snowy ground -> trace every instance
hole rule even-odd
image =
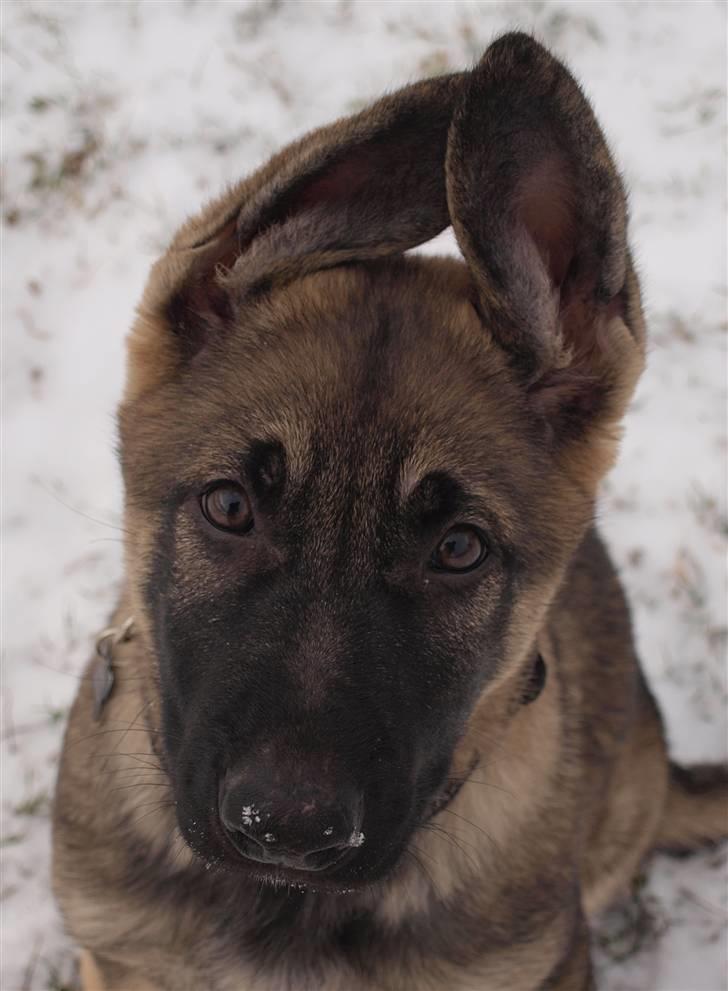
[[[48,891],[49,804],[63,721],[93,636],[104,624],[120,576],[120,483],[114,460],[114,409],[122,384],[122,340],[150,263],[183,217],[223,184],[252,168],[284,141],[410,79],[468,64],[505,27],[526,25],[570,61],[592,96],[631,187],[634,240],[646,290],[652,334],[650,365],[632,410],[621,460],[604,489],[600,516],[633,603],[641,653],[668,718],[671,740],[680,759],[726,759],[727,738],[725,551],[728,534],[726,503],[726,324],[724,158],[725,5],[715,2],[629,3],[302,2],[216,3],[6,2],[3,17],[3,407],[4,655],[2,753],[2,991],[71,987],[72,959]],[[726,850],[680,862],[658,859],[647,873],[639,941],[619,933],[624,917],[607,919],[599,932],[601,986],[609,991],[718,991],[726,986]]]

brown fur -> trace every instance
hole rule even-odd
[[[669,767],[661,721],[634,654],[628,610],[613,568],[591,524],[597,485],[615,458],[620,421],[643,366],[645,329],[626,237],[626,207],[619,178],[589,105],[565,69],[525,35],[509,35],[494,44],[474,72],[419,83],[294,144],[187,223],[152,272],[129,343],[128,378],[119,420],[126,493],[126,578],[115,621],[134,615],[135,637],[115,650],[117,686],[95,725],[90,666],[74,706],[63,753],[55,808],[54,885],[70,932],[83,948],[86,991],[164,989],[373,991],[522,991],[592,987],[587,918],[626,891],[641,861],[656,847],[685,848],[726,833],[725,783]],[[400,507],[430,474],[445,472],[466,486],[472,505],[520,562],[516,576],[495,565],[465,595],[413,576],[397,558],[383,577],[392,587],[417,587],[438,616],[457,608],[457,622],[432,626],[431,645],[466,653],[488,615],[499,637],[498,658],[463,723],[448,775],[461,788],[449,804],[413,832],[406,853],[387,877],[350,894],[271,892],[204,868],[180,833],[168,774],[157,622],[149,600],[160,568],[174,587],[174,614],[210,616],[241,568],[268,574],[286,568],[288,550],[271,537],[244,566],[228,549],[213,557],[189,499],[177,508],[171,530],[166,508],[172,492],[240,472],[238,453],[261,439],[279,442],[286,454],[286,486],[308,497],[301,554],[310,600],[297,632],[296,687],[313,718],[333,692],[348,632],[333,604],[336,584],[357,580],[360,590],[383,578],[373,556],[385,514],[381,495],[391,476]],[[400,257],[452,221],[466,261]],[[527,706],[520,700],[537,652],[548,672],[543,692]],[[343,571],[336,556],[344,505],[352,508]]]

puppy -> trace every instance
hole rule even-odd
[[[645,328],[629,246],[623,186],[590,106],[568,71],[529,36],[513,33],[496,40],[473,71],[421,81],[291,145],[185,225],[153,269],[130,337],[127,387],[118,417],[126,501],[126,568],[121,600],[72,710],[60,771],[54,818],[54,885],[69,931],[82,949],[86,988],[185,991],[525,991],[593,987],[587,918],[625,890],[645,856],[655,848],[688,849],[726,835],[728,776],[723,768],[680,769],[669,765],[660,717],[638,665],[624,593],[592,524],[598,484],[615,458],[620,423],[644,364]],[[465,261],[404,254],[452,224]]]

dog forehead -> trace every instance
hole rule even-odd
[[[468,437],[501,432],[499,420],[508,421],[508,410],[520,401],[501,351],[494,345],[472,306],[471,284],[463,265],[452,259],[403,259],[320,272],[301,280],[240,313],[226,343],[215,349],[215,359],[208,371],[207,384],[219,403],[240,411],[236,418],[251,433],[277,439],[291,458],[324,448],[332,454],[359,453],[370,464],[376,462],[367,439],[385,453],[408,457],[407,479],[454,454],[446,449],[455,443],[468,462]]]

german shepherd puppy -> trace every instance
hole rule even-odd
[[[55,889],[70,933],[83,950],[86,988],[183,991],[526,991],[593,987],[587,919],[626,889],[642,861],[655,847],[688,849],[726,834],[728,779],[724,768],[680,769],[669,765],[660,717],[639,668],[621,586],[592,524],[598,484],[614,460],[622,418],[645,361],[645,327],[627,239],[625,191],[593,112],[570,73],[530,36],[509,33],[495,42],[472,71],[418,82],[296,142],[185,224],[151,274],[129,342],[128,382],[119,417],[126,504],[126,572],[114,624],[133,616],[133,631],[113,649],[114,690],[90,667],[70,716],[55,805]],[[452,224],[465,261],[404,254]]]

